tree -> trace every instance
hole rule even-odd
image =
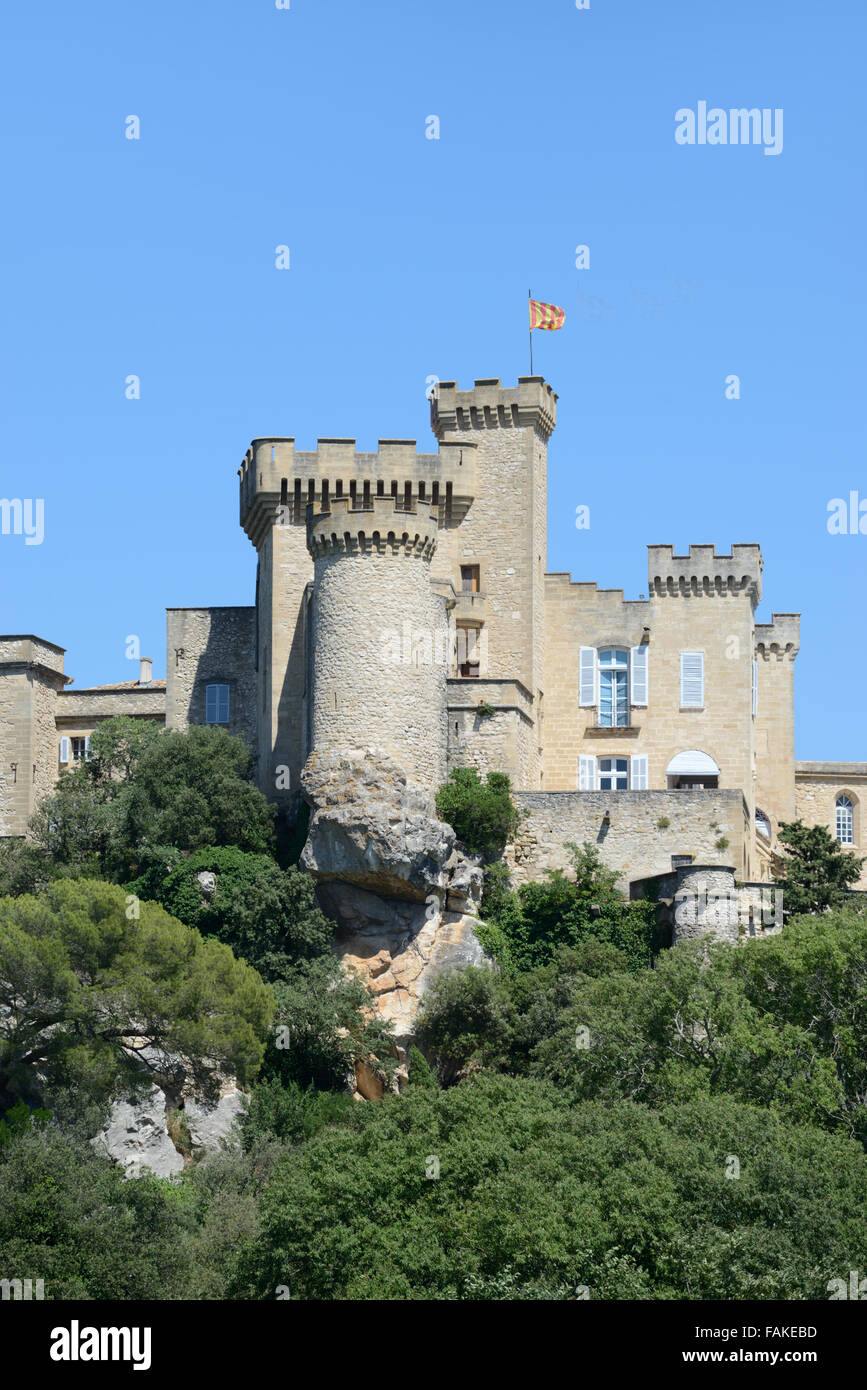
[[[622,953],[630,970],[641,971],[651,964],[657,944],[655,928],[656,908],[652,901],[626,901],[614,887],[620,875],[603,866],[596,846],[566,843],[574,879],[559,870],[547,870],[544,880],[521,884],[516,893],[504,892],[498,882],[497,895],[491,905],[490,931],[485,942],[507,970],[528,971],[550,962],[559,946],[574,946],[591,937],[611,944]]]
[[[153,1300],[187,1298],[189,1286],[189,1260],[182,1237],[189,1222],[170,1185],[147,1175],[129,1182],[119,1166],[95,1152],[91,1144],[71,1140],[54,1126],[29,1126],[0,1148],[0,1264],[4,1275],[43,1279],[45,1299]]]
[[[161,726],[154,720],[135,718],[128,716],[114,716],[101,722],[91,736],[88,762],[84,766],[93,780],[102,781],[108,778],[117,778],[126,782],[132,781],[142,757],[161,735]]]
[[[166,870],[175,866],[179,851],[188,852],[207,846],[232,845],[253,853],[269,853],[274,847],[274,810],[252,782],[252,757],[245,743],[219,728],[195,726],[184,732],[161,732],[155,725],[126,718],[107,720],[93,735],[91,746],[96,755],[62,774],[53,793],[40,802],[30,822],[35,845],[48,859],[54,873],[73,873],[122,881],[154,871],[150,882],[160,882]]]
[[[507,1045],[511,1030],[512,1010],[507,989],[492,971],[477,966],[442,974],[424,995],[416,1019],[416,1029],[420,1040],[436,1063],[439,1079],[445,1084],[451,1083],[473,1066],[492,1065],[499,1061]]]
[[[229,846],[203,848],[181,862],[158,883],[151,874],[128,887],[143,896],[148,889],[173,916],[206,935],[219,939],[271,981],[282,977],[296,962],[328,951],[335,929],[316,904],[312,877],[293,866],[284,871],[267,855],[253,854]],[[199,875],[214,875],[213,889],[203,888]]]
[[[509,777],[502,773],[490,772],[484,782],[475,767],[453,768],[448,779],[439,790],[436,801],[438,815],[453,827],[458,838],[471,852],[493,858],[500,854],[517,827],[519,814],[512,800]]]
[[[147,1079],[174,1094],[188,1072],[206,1095],[215,1088],[220,1070],[251,1080],[262,1061],[274,1007],[271,992],[252,968],[234,958],[230,949],[181,924],[155,904],[141,903],[108,883],[83,879],[53,883],[39,899],[28,896],[0,900],[0,1102],[51,1100],[54,1093],[71,1089],[100,1102]]]
[[[219,727],[193,726],[183,732],[167,731],[146,749],[139,760],[133,781],[144,795],[149,811],[146,822],[148,840],[153,844],[173,845],[189,852],[207,846],[231,845],[255,853],[271,852],[274,844],[274,809],[252,783],[252,756],[246,744]]]
[[[327,1126],[278,1164],[261,1199],[261,1232],[239,1261],[235,1292],[240,1297],[273,1298],[276,1285],[286,1285],[294,1299],[450,1299],[483,1296],[519,1298],[578,1298],[586,1289],[591,1299],[826,1299],[829,1280],[867,1263],[867,1156],[847,1137],[783,1123],[776,1115],[723,1098],[669,1107],[658,1115],[633,1102],[565,1104],[554,1088],[534,1080],[480,1074],[445,1091],[415,1086],[376,1105],[356,1106],[345,1125]],[[734,1181],[729,1158],[738,1158],[739,1177]]]
[[[850,887],[859,880],[864,859],[844,850],[824,826],[806,826],[799,820],[780,825],[778,838],[786,847],[787,853],[782,865],[783,905],[785,917],[806,913],[817,914],[844,904]]]
[[[344,970],[337,958],[329,954],[312,960],[301,960],[284,978],[273,985],[276,1002],[275,1034],[268,1048],[262,1077],[276,1077],[285,1085],[344,1091],[357,1063],[364,1063],[388,1082],[395,1068],[391,1025],[380,1019],[372,1006],[372,995],[356,974]]]

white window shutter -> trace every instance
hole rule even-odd
[[[579,790],[597,790],[596,758],[592,755],[579,755]]]
[[[644,791],[648,789],[648,760],[647,755],[631,755],[630,789]]]
[[[758,694],[758,662],[754,660],[752,668],[752,712],[754,718],[757,714]]]
[[[635,706],[648,706],[648,647],[645,643],[631,649],[630,673],[631,681],[631,704]]]
[[[85,738],[85,753],[84,751],[85,760],[90,760],[90,735],[86,735]]]
[[[591,707],[596,705],[597,701],[596,685],[597,667],[597,654],[595,648],[583,646],[580,649],[579,676],[579,706],[584,707]]]
[[[70,760],[70,741],[68,737],[62,737],[60,741],[60,764],[68,764]]]
[[[704,654],[693,652],[681,652],[681,706],[688,707],[704,707]]]

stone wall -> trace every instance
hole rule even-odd
[[[205,724],[205,686],[210,683],[227,683],[230,689],[230,720],[226,728],[228,732],[244,738],[255,753],[257,726],[256,699],[256,611],[254,607],[167,609],[167,662],[166,725],[168,729],[185,730],[190,724]]]
[[[854,825],[854,843],[842,847],[860,857],[867,857],[867,827],[864,820],[864,807],[867,802],[867,763],[800,762],[795,763],[795,816],[809,825],[823,826],[836,838],[836,800],[843,793],[852,801]],[[867,863],[864,864],[860,879],[853,886],[858,889],[867,889]]]
[[[542,879],[545,869],[569,868],[565,842],[589,842],[598,848],[605,865],[623,875],[618,887],[625,892],[630,881],[672,871],[672,855],[690,855],[703,864],[741,864],[745,824],[743,795],[737,790],[697,790],[693,791],[519,792],[513,797],[519,809],[526,814],[514,843],[508,847],[506,858],[514,883]],[[607,825],[604,818],[607,811],[611,819]]]
[[[516,787],[530,787],[533,773],[536,726],[533,716],[533,703],[528,692],[518,681],[477,679],[467,680],[453,679],[448,682],[448,767],[473,766],[483,773],[506,771]],[[481,703],[495,710],[493,716],[483,716],[477,712]]]
[[[422,516],[409,518],[409,531],[426,533],[426,542],[401,544],[399,535],[388,544],[383,520],[381,543],[373,532],[373,522],[341,521],[335,504],[334,523],[341,538],[344,526],[367,524],[367,540],[354,538],[343,548],[316,553],[311,625],[312,661],[311,754],[359,748],[370,744],[382,748],[416,781],[433,793],[444,779],[446,768],[445,698],[448,643],[448,625],[445,600],[430,585],[429,555],[420,550],[435,545],[436,525]],[[402,515],[391,510],[392,526],[399,533]]]
[[[54,713],[57,693],[63,683],[63,649],[32,636],[4,636],[0,641],[0,837],[24,835],[28,820],[38,801],[52,791],[57,775],[57,757]]]

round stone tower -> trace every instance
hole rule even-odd
[[[446,775],[447,729],[446,687],[449,653],[449,629],[446,599],[431,587],[430,562],[437,545],[438,507],[418,503],[416,510],[396,510],[394,497],[376,497],[356,506],[351,498],[331,498],[326,511],[311,504],[307,510],[307,545],[315,563],[308,643],[311,754],[369,747],[382,748],[400,764],[410,778],[434,792]]]

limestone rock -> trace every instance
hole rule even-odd
[[[215,1103],[209,1104],[193,1098],[186,1101],[184,1110],[193,1147],[193,1158],[202,1153],[218,1149],[225,1144],[237,1145],[239,1141],[234,1128],[236,1120],[243,1110],[245,1095],[233,1081]]]
[[[396,1040],[403,1047],[411,1040],[418,1004],[431,983],[447,970],[491,964],[474,932],[479,918],[456,912],[431,911],[430,906],[386,899],[350,884],[338,881],[319,884],[316,895],[323,909],[337,924],[334,950],[345,966],[353,969],[374,992],[378,1016],[393,1021]]]
[[[447,864],[454,859],[455,832],[437,817],[433,797],[419,785],[410,781],[400,766],[382,750],[369,749],[312,754],[305,767],[301,782],[313,812],[301,863],[315,878],[348,882],[387,897],[421,902],[433,891],[445,891],[450,875]]]
[[[104,1151],[124,1168],[126,1176],[137,1177],[148,1171],[160,1177],[170,1177],[184,1170],[185,1161],[172,1142],[166,1126],[166,1103],[162,1090],[153,1085],[144,1097],[133,1101],[123,1100],[115,1101],[106,1125],[93,1141],[94,1146]]]
[[[317,880],[317,898],[324,912],[337,924],[334,950],[345,966],[357,972],[373,993],[377,1015],[393,1023],[399,1061],[404,1061],[419,1002],[432,982],[446,970],[490,963],[474,932],[482,890],[482,867],[457,848],[454,831],[437,817],[434,799],[424,788],[409,780],[397,761],[381,750],[369,748],[310,755],[302,780],[313,814],[301,861]],[[356,1092],[364,1096],[375,1087],[355,1077]]]

